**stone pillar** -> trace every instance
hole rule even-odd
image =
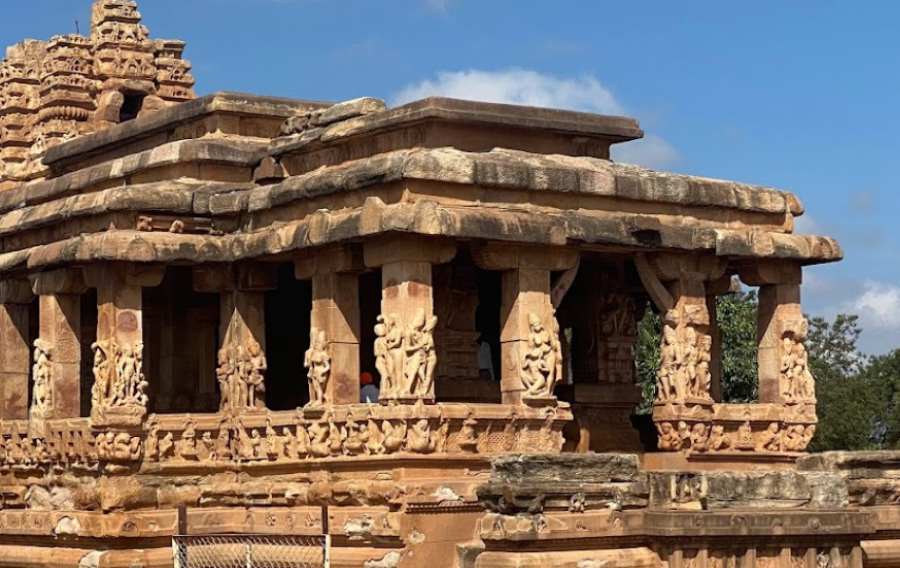
[[[143,364],[144,349],[143,316],[143,288],[159,286],[164,275],[164,267],[136,265],[124,263],[106,263],[85,268],[85,277],[88,285],[97,289],[98,312],[97,339],[93,346],[94,356],[94,387],[92,393],[92,422],[95,427],[133,428],[140,426],[147,412],[147,384],[145,380]]]
[[[30,284],[25,280],[0,280],[0,386],[0,420],[24,420],[28,418],[28,385],[30,368],[31,346],[29,342],[29,323],[30,307],[34,298]]]
[[[295,277],[301,280],[312,280],[312,299],[310,345],[304,361],[310,375],[310,406],[357,404],[360,400],[360,335],[359,273],[362,269],[362,256],[350,247],[338,246],[310,253],[295,260]]]
[[[376,352],[382,377],[381,400],[419,401],[434,402],[434,373],[438,361],[432,334],[437,324],[434,309],[432,282],[432,265],[450,262],[456,253],[456,244],[450,241],[409,236],[395,236],[368,242],[364,248],[365,266],[382,268],[382,314],[377,326]]]
[[[758,326],[757,333],[758,345],[759,399],[761,403],[778,403],[789,402],[788,389],[784,383],[788,378],[783,371],[783,364],[789,356],[797,360],[789,366],[793,369],[802,366],[807,374],[805,348],[802,344],[806,337],[807,325],[802,311],[800,286],[802,282],[801,270],[799,265],[784,262],[764,261],[740,273],[742,278],[747,284],[759,286]],[[802,359],[786,352],[786,344],[803,350]],[[799,397],[809,401],[815,400],[811,391],[808,397]],[[812,390],[812,385],[807,383],[808,390]]]
[[[86,290],[81,272],[75,269],[62,269],[32,275],[33,293],[39,297],[39,336],[34,346],[32,398],[30,412],[31,419],[54,418],[80,418],[81,408],[81,296]]]
[[[199,267],[194,270],[194,289],[199,292],[220,292],[220,343],[217,372],[220,388],[220,410],[265,409],[265,375],[267,368],[265,326],[265,292],[277,287],[277,275],[273,266],[258,264],[250,264],[231,267]]]
[[[503,271],[501,310],[501,391],[503,404],[517,404],[527,399],[554,399],[553,389],[562,379],[563,362],[558,328],[550,296],[551,272],[567,270],[575,266],[578,260],[578,252],[571,249],[540,247],[526,247],[495,244],[489,244],[475,250],[472,257],[481,269]],[[541,362],[548,368],[535,382],[524,377],[525,373],[537,373],[530,364]],[[541,361],[531,361],[530,356],[539,353],[545,358]]]

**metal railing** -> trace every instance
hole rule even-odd
[[[329,568],[329,537],[323,535],[310,536],[254,535],[204,535],[200,536],[178,536],[173,539],[174,568]]]

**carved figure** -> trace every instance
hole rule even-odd
[[[310,400],[307,406],[316,407],[325,404],[327,386],[330,379],[331,367],[331,358],[328,352],[327,338],[324,331],[312,327],[310,335],[310,348],[305,352],[304,365],[308,370]]]
[[[692,428],[690,434],[691,450],[699,452],[706,452],[709,448],[709,427],[703,423],[695,423]]]
[[[723,425],[718,424],[712,426],[709,442],[709,449],[712,451],[719,451],[727,449],[731,447],[731,441],[729,436],[725,433],[725,429]]]
[[[314,422],[309,426],[310,446],[310,453],[315,457],[327,457],[331,455],[332,449],[332,444],[330,440],[331,430],[330,415],[327,411],[318,422]]]
[[[172,432],[167,432],[163,438],[159,441],[159,460],[164,461],[173,457],[175,444],[174,437]]]
[[[782,335],[782,356],[780,372],[781,389],[784,400],[789,403],[806,402],[811,402],[815,400],[815,389],[814,380],[809,369],[808,354],[804,342],[806,338],[808,327],[806,319],[785,323],[786,328]]]
[[[95,382],[92,392],[93,408],[101,413],[107,409],[119,407],[137,407],[145,413],[148,400],[146,392],[148,386],[143,373],[143,343],[139,342],[130,346],[121,346],[110,340],[95,342],[92,346],[94,353],[94,369]]]
[[[382,430],[384,438],[383,445],[385,453],[390,454],[400,451],[403,447],[406,440],[408,428],[406,420],[401,420],[399,424],[395,425],[389,420],[382,421]]]
[[[265,389],[265,372],[267,368],[267,362],[261,346],[255,340],[250,340],[248,344],[232,343],[221,348],[218,352],[216,374],[220,389],[220,411],[236,409],[259,409],[264,407]]]
[[[782,435],[778,423],[772,422],[760,436],[759,442],[757,448],[758,451],[780,452],[782,448]]]
[[[677,311],[673,310],[666,314],[663,323],[660,367],[657,373],[657,404],[676,401],[685,401],[692,398],[710,401],[711,397],[709,392],[711,381],[710,369],[712,337],[688,323],[689,317],[681,317]]]
[[[188,420],[182,433],[181,438],[177,444],[177,448],[176,452],[179,458],[189,461],[196,461],[198,458],[198,454],[196,442],[196,433],[195,422],[188,416]]]
[[[406,331],[404,348],[405,354],[405,365],[404,369],[405,383],[404,394],[409,394],[415,396],[429,396],[433,390],[434,373],[437,363],[437,358],[433,336],[433,332],[439,320],[436,316],[426,319],[425,309],[419,309],[410,328]]]
[[[41,419],[47,416],[51,412],[53,404],[53,390],[50,359],[51,355],[50,346],[45,340],[39,338],[34,341],[34,361],[32,375],[33,379],[32,402],[30,410],[31,419]]]
[[[755,447],[752,429],[749,421],[744,421],[739,427],[737,433],[737,439],[736,448],[742,450],[753,450]]]
[[[149,460],[157,460],[159,457],[159,423],[155,416],[148,421],[148,432],[145,444],[145,457]]]
[[[362,454],[366,452],[366,444],[368,440],[368,430],[355,420],[352,415],[348,414],[347,421],[344,426],[341,433],[343,454],[351,456]]]
[[[473,411],[469,409],[460,432],[458,445],[459,444],[461,450],[470,453],[478,453],[478,441],[477,430],[478,422],[474,417]]]
[[[215,443],[214,455],[210,457],[215,461],[229,461],[233,458],[233,453],[231,445],[231,429],[226,420],[222,420],[219,425],[217,437]]]
[[[561,345],[558,335],[558,324],[553,316],[550,331],[545,328],[538,315],[531,313],[529,317],[529,337],[523,358],[521,376],[526,396],[537,398],[551,398],[557,383],[561,380],[562,368],[562,358]]]
[[[408,450],[415,453],[425,454],[434,452],[436,447],[436,441],[432,434],[431,427],[428,419],[423,418],[416,421],[410,429],[408,430],[406,444]]]
[[[679,435],[670,422],[665,422],[657,424],[659,435],[659,449],[663,450],[674,451],[680,450],[682,441]]]
[[[420,309],[416,313],[410,326],[404,330],[396,314],[391,314],[379,316],[375,329],[376,338],[375,343],[376,367],[382,378],[380,394],[382,399],[400,397],[409,398],[429,398],[433,395],[434,375],[437,363],[437,355],[433,335],[438,322],[437,316],[427,317],[424,309]]]

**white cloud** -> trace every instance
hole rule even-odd
[[[857,297],[846,304],[845,311],[859,314],[863,324],[863,329],[895,330],[900,331],[900,286],[876,281],[866,281],[862,293]]]
[[[431,96],[443,96],[481,101],[567,109],[604,114],[622,115],[627,113],[613,93],[594,77],[588,75],[576,78],[566,78],[524,69],[511,69],[496,71],[476,70],[438,72],[437,77],[407,86],[393,97],[393,103],[400,104]],[[678,152],[673,146],[659,136],[651,134],[641,140],[613,146],[613,159],[661,169],[678,161]]]
[[[569,79],[522,69],[511,69],[499,71],[468,70],[438,73],[436,78],[423,81],[405,88],[394,97],[396,103],[400,104],[430,96],[443,96],[491,102],[571,109],[608,114],[622,114],[623,110],[611,92],[592,76]]]

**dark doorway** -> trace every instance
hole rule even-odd
[[[137,92],[129,92],[127,91],[123,93],[124,97],[124,101],[120,110],[119,117],[119,121],[120,123],[132,120],[138,117],[142,108],[146,94]]]
[[[291,263],[279,267],[277,289],[267,292],[265,306],[267,371],[266,376],[266,406],[272,410],[291,410],[305,405],[309,400],[308,382],[303,364],[304,354],[309,346],[310,321],[312,302],[311,282],[297,280],[294,276],[294,268]]]

